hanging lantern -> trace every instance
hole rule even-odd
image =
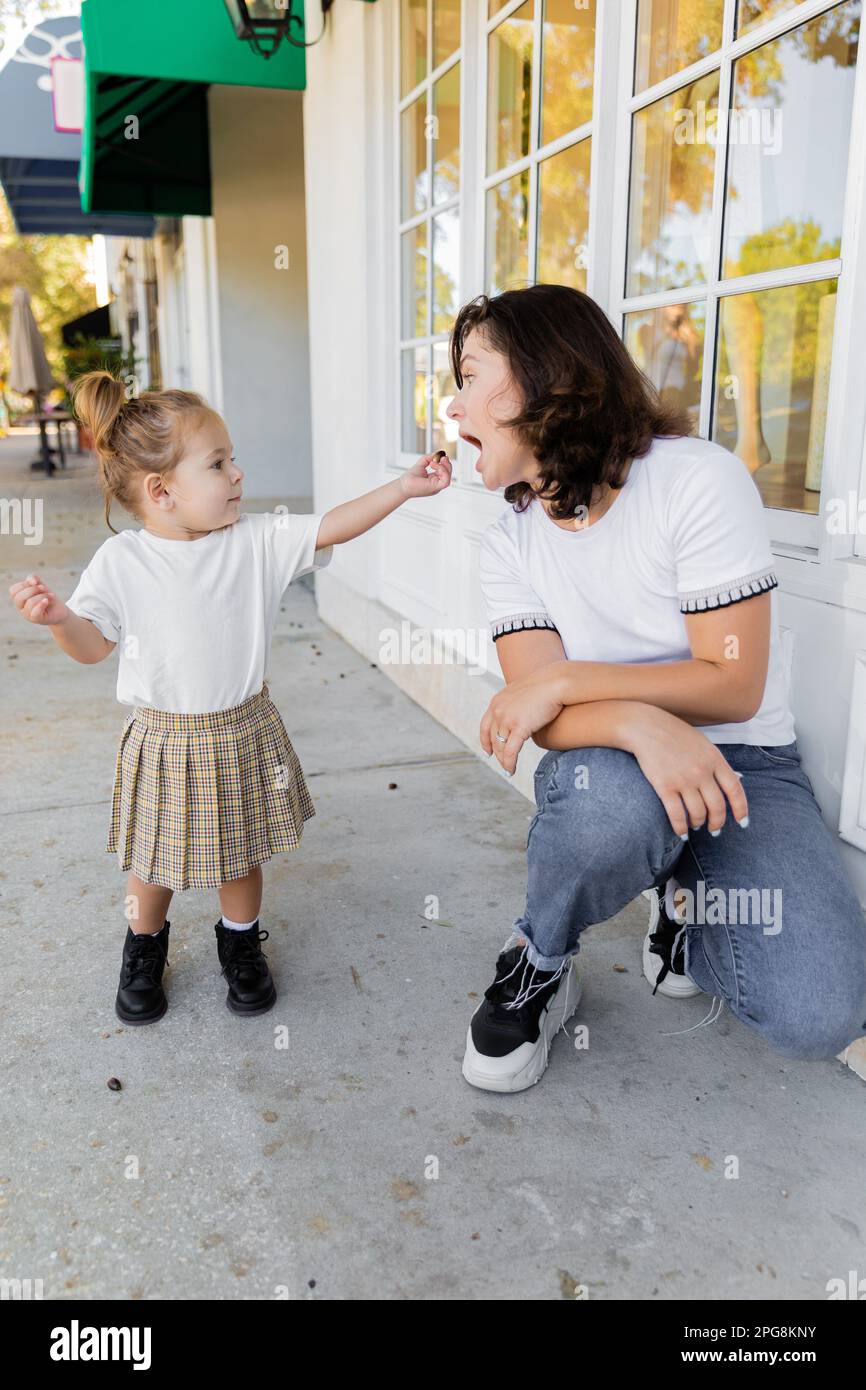
[[[277,51],[283,38],[287,36],[291,22],[300,23],[300,17],[291,14],[291,0],[224,0],[238,38],[249,42],[256,53],[265,58],[270,58]]]

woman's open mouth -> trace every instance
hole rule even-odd
[[[460,437],[475,447],[479,450],[479,455],[475,462],[474,467],[475,471],[482,472],[480,463],[482,447],[481,441],[476,437],[470,434],[460,431]]]

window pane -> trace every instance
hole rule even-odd
[[[401,96],[405,95],[417,85],[427,74],[427,0],[401,0],[400,48],[401,52]]]
[[[461,0],[432,0],[433,8],[433,67],[435,68],[458,49],[460,45]]]
[[[736,31],[738,36],[768,21],[798,2],[798,0],[739,0],[737,11]]]
[[[837,282],[828,280],[724,298],[720,303],[714,411],[712,438],[737,454],[749,468],[768,506],[818,513],[831,350]]]
[[[433,333],[449,332],[458,310],[459,270],[459,217],[456,209],[451,209],[433,218],[433,246],[434,250],[433,267]]]
[[[402,401],[401,418],[401,448],[406,452],[423,454],[427,452],[426,437],[429,359],[429,347],[414,348],[401,352]]]
[[[626,294],[631,295],[684,286],[706,280],[709,273],[711,218],[719,73],[715,71],[637,113],[633,116],[631,176]]]
[[[433,110],[434,116],[431,133],[433,140],[433,202],[441,202],[459,193],[460,165],[460,62],[433,85]]]
[[[401,114],[402,218],[408,218],[427,207],[428,191],[426,123],[426,93],[422,94]]]
[[[488,65],[488,174],[506,166],[529,153],[530,139],[533,0],[529,0],[493,31],[489,38]]]
[[[720,48],[722,40],[723,0],[664,0],[639,0],[636,39],[635,92],[640,92]]]
[[[538,282],[564,284],[585,291],[587,275],[590,164],[591,140],[586,139],[539,163],[538,278]]]
[[[576,7],[573,0],[545,0],[543,24],[542,114],[541,144],[544,145],[590,120],[592,116],[595,30],[595,0],[591,0],[582,8]]]
[[[529,279],[528,246],[529,170],[525,170],[488,191],[486,228],[487,234],[486,277],[489,293],[495,293],[505,289],[525,287]]]
[[[734,66],[733,108],[730,119],[723,275],[735,276],[839,256],[847,164],[846,155],[851,118],[861,7],[860,0],[852,0],[742,57]]]
[[[699,423],[705,326],[705,303],[695,302],[626,314],[625,342],[630,354],[639,367],[657,388],[663,400],[688,411],[696,431]]]
[[[423,337],[427,332],[427,286],[428,264],[426,223],[422,224],[401,236],[401,268],[402,274],[401,297],[401,333],[404,338]]]
[[[433,345],[433,366],[431,407],[432,429],[431,450],[444,448],[453,459],[458,436],[459,422],[447,418],[445,411],[456,393],[456,386],[450,369],[448,357],[448,343],[438,343]]]

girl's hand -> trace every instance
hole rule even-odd
[[[407,497],[425,497],[434,495],[448,487],[451,481],[452,462],[442,450],[422,457],[410,468],[404,472],[400,479],[401,489]],[[433,472],[427,473],[428,466],[432,468]]]
[[[718,833],[726,821],[728,802],[734,818],[740,825],[748,824],[748,804],[740,779],[714,743],[693,726],[664,710],[641,704],[628,720],[625,746],[636,758],[645,776],[661,799],[675,832],[685,839],[690,825],[696,829],[704,825],[712,833]]]
[[[535,732],[555,719],[563,708],[562,703],[551,693],[549,681],[537,671],[530,675],[507,685],[493,697],[481,722],[480,740],[486,754],[494,753],[505,771],[510,774],[515,773],[518,756],[524,744]]]
[[[36,574],[31,576],[10,586],[9,592],[22,616],[32,623],[39,625],[53,625],[61,622],[69,615],[70,611],[65,603],[44,584]]]

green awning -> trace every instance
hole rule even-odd
[[[168,216],[211,214],[210,154],[206,92],[211,83],[296,90],[305,88],[305,51],[283,41],[277,53],[266,61],[236,36],[224,0],[83,0],[81,10],[85,57],[85,110],[79,182],[83,212],[143,213]],[[303,0],[294,0],[292,12],[304,15]],[[292,26],[295,39],[305,37],[300,26]]]

